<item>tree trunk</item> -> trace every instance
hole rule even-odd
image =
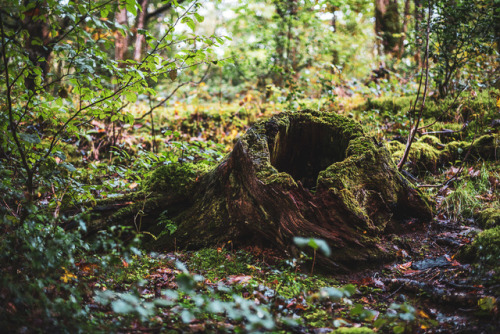
[[[386,149],[372,138],[364,135],[359,123],[335,114],[307,111],[298,113],[287,112],[256,124],[237,142],[232,152],[213,170],[203,173],[198,173],[196,165],[184,164],[171,164],[157,170],[143,193],[135,196],[136,203],[120,210],[107,219],[108,223],[134,223],[137,229],[146,230],[156,237],[149,246],[154,249],[172,249],[176,247],[191,249],[224,244],[230,241],[236,246],[256,245],[276,249],[284,254],[295,256],[299,254],[293,242],[295,236],[322,238],[332,249],[332,256],[317,259],[319,265],[328,270],[343,271],[365,265],[383,262],[393,257],[391,245],[383,236],[417,224],[418,219],[427,220],[431,219],[431,210],[423,196],[399,174]]]
[[[119,62],[119,67],[125,67],[125,65],[122,61],[126,59],[126,55],[128,47],[128,40],[126,31],[123,36],[122,31],[115,31],[115,60]],[[124,7],[118,11],[115,18],[117,23],[123,26],[127,25],[127,11]]]
[[[494,1],[493,7],[494,15],[493,13],[494,19],[494,27],[496,44],[497,48],[497,51],[500,55],[500,2],[498,1]]]
[[[142,58],[142,53],[143,47],[145,40],[145,36],[138,31],[144,29],[146,25],[147,9],[149,0],[142,0],[141,5],[141,10],[137,17],[136,36],[134,51],[134,61],[140,62]]]
[[[416,43],[415,50],[415,54],[414,58],[417,66],[420,70],[422,68],[421,51],[421,43],[422,39],[419,36],[421,35],[419,29],[420,31],[420,28],[423,16],[423,9],[422,5],[421,0],[414,0],[414,4],[415,6],[414,10],[415,30],[415,37]]]
[[[40,2],[36,7],[29,11],[24,13],[25,17],[23,21],[24,28],[27,30],[29,38],[26,39],[25,47],[29,57],[32,66],[40,68],[42,83],[36,84],[36,74],[31,74],[27,75],[25,81],[26,88],[33,91],[39,86],[43,86],[43,83],[49,71],[49,64],[50,58],[53,48],[50,37],[50,29],[47,23],[46,14],[46,2]]]
[[[382,49],[384,54],[391,54],[394,56],[398,56],[399,52],[398,48],[399,44],[399,39],[396,35],[401,33],[399,13],[398,4],[398,0],[375,0],[375,30],[376,34],[379,39],[379,52],[382,53]]]
[[[405,0],[405,4],[404,11],[403,20],[402,33],[400,38],[399,47],[399,51],[398,58],[400,59],[404,56],[405,47],[404,43],[407,38],[408,25],[408,21],[410,14],[410,0]]]

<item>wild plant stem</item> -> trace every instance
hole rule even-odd
[[[402,170],[403,167],[409,155],[412,143],[418,130],[418,126],[423,115],[423,108],[424,110],[427,95],[429,74],[429,47],[430,25],[430,21],[431,17],[432,9],[431,1],[429,1],[428,8],[428,13],[426,33],[426,41],[425,64],[425,77],[424,90],[421,104],[419,112],[416,119],[414,123],[410,129],[410,132],[406,146],[403,156],[398,164],[398,170]],[[419,88],[413,109],[414,112],[415,110],[421,86],[422,76],[421,78]]]
[[[313,275],[315,263],[316,258],[316,254],[317,250],[315,249],[314,248],[313,255],[313,261],[311,269],[311,275]]]

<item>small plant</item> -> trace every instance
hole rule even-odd
[[[454,190],[447,196],[444,199],[441,206],[445,212],[447,212],[449,218],[453,220],[457,220],[461,218],[471,218],[478,209],[482,208],[483,205],[479,196],[490,191],[489,172],[483,164],[480,171],[474,171],[472,168],[468,170],[470,176],[457,183]]]
[[[328,245],[325,241],[321,239],[311,238],[295,237],[294,242],[298,247],[302,248],[308,246],[306,247],[311,247],[313,250],[313,260],[311,268],[311,275],[313,274],[316,257],[317,250],[320,250],[324,255],[328,257],[331,253],[330,249]]]

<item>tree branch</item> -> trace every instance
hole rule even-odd
[[[172,8],[172,2],[170,2],[158,8],[152,12],[147,14],[146,17],[146,23],[150,19],[159,15],[166,11],[167,11]],[[180,0],[176,1],[180,4],[185,0]]]
[[[29,165],[27,161],[25,152],[19,140],[18,134],[13,115],[12,103],[11,94],[12,93],[11,88],[9,74],[8,63],[8,59],[6,53],[5,35],[4,30],[3,17],[0,13],[0,24],[2,44],[2,54],[6,82],[7,90],[6,94],[7,100],[7,105],[9,117],[9,127],[13,138],[17,148],[22,161],[23,166],[26,171],[26,184],[28,193],[32,196],[33,190],[32,177],[33,173],[33,169]]]
[[[413,128],[410,128],[410,132],[406,146],[403,156],[397,166],[398,170],[402,170],[403,166],[406,161],[408,157],[411,146],[417,132],[420,121],[422,117],[426,99],[427,95],[428,86],[429,70],[429,44],[430,26],[430,22],[432,14],[432,6],[429,0],[428,11],[428,19],[426,33],[426,46],[425,61],[426,65],[425,68],[425,80],[423,96],[419,113],[415,121]],[[414,112],[418,98],[418,94],[413,109]],[[420,82],[421,85],[422,76]],[[420,90],[420,85],[419,86],[419,92]]]

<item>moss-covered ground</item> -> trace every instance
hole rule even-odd
[[[498,328],[499,264],[500,233],[499,228],[500,188],[498,132],[490,124],[499,111],[486,91],[476,99],[462,101],[460,109],[450,101],[438,103],[431,100],[424,110],[425,118],[411,150],[404,173],[413,185],[428,196],[437,215],[421,229],[410,220],[404,222],[404,231],[396,236],[388,236],[398,259],[376,270],[362,271],[347,275],[324,275],[311,269],[312,260],[303,254],[297,257],[278,256],[273,250],[250,247],[241,250],[230,242],[207,249],[166,253],[140,251],[126,259],[117,257],[111,265],[103,265],[102,258],[83,258],[71,269],[62,270],[60,281],[86,287],[88,294],[83,301],[89,309],[88,326],[111,332],[177,333],[182,332],[369,333],[495,332]],[[110,203],[124,192],[132,205],[113,214],[129,216],[131,209],[136,218],[132,227],[145,243],[159,235],[143,234],[139,224],[145,205],[160,205],[161,198],[151,195],[159,191],[170,197],[184,197],[200,174],[205,173],[222,160],[245,130],[258,119],[276,114],[284,109],[278,105],[252,106],[208,104],[195,106],[177,104],[155,114],[156,133],[146,121],[124,130],[120,144],[112,150],[111,164],[105,162],[108,152],[95,151],[96,143],[103,139],[105,126],[96,122],[76,149],[68,148],[65,153],[76,168],[77,177],[82,183],[81,193],[72,195],[80,201],[90,198],[100,198],[101,204],[88,202],[89,206]],[[377,141],[351,142],[349,155],[357,155],[372,150],[375,143],[385,145],[396,164],[404,152],[408,126],[407,110],[413,97],[367,99],[356,96],[333,104],[337,112],[358,120],[365,131]],[[284,182],[296,188],[295,180],[285,172],[261,177],[266,183]],[[352,182],[341,170],[327,170],[318,176],[338,175],[331,182]],[[167,233],[176,229],[167,220],[161,222]],[[354,195],[345,189],[345,203],[353,202]],[[368,174],[356,178],[368,183],[372,175]],[[65,199],[69,207],[77,201]]]

